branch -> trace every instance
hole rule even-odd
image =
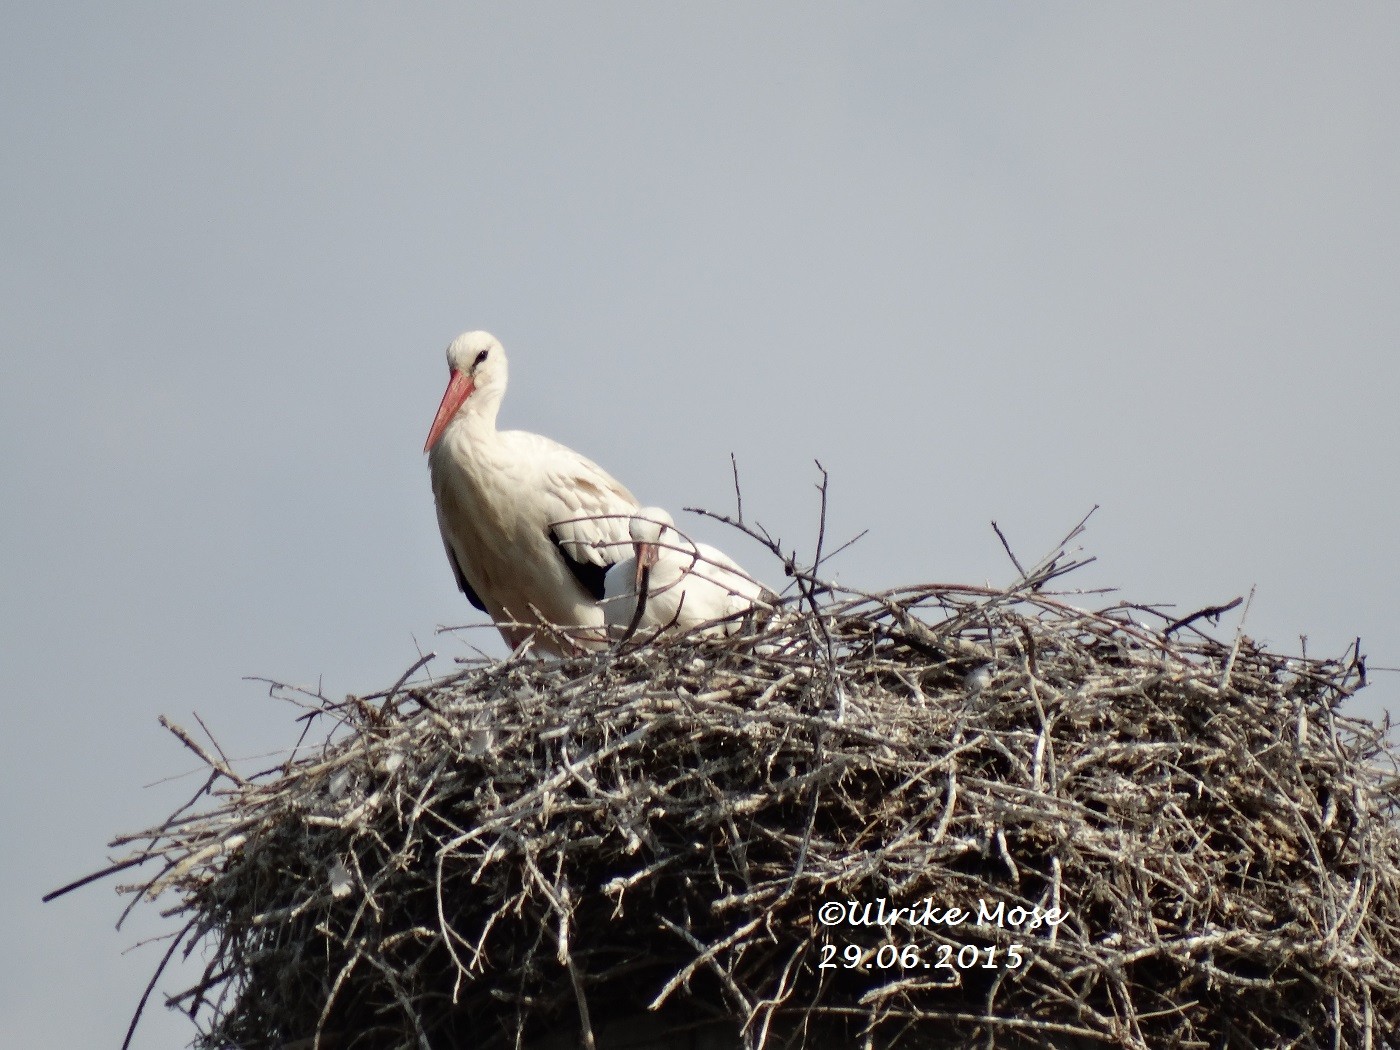
[[[1199,619],[1208,618],[1218,625],[1219,618],[1222,614],[1239,606],[1243,601],[1243,596],[1238,596],[1226,604],[1206,607],[1190,615],[1173,622],[1162,631],[1164,635],[1169,635]]]

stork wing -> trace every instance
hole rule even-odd
[[[603,599],[607,568],[631,556],[630,515],[640,507],[635,497],[620,483],[599,466],[573,450],[538,435],[510,431],[511,440],[531,442],[531,453],[541,470],[539,489],[547,504],[548,531],[565,562],[582,587],[597,600]]]
[[[483,612],[488,612],[484,603],[468,582],[459,562],[453,547],[439,506],[437,512],[439,526],[444,548],[456,581],[460,589],[475,608]]]

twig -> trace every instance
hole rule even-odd
[[[138,854],[126,858],[88,875],[73,881],[47,893],[41,898],[42,902],[47,903],[64,895],[89,884],[146,862],[150,858],[143,854]]]
[[[1018,560],[1005,536],[996,521],[992,519],[991,524],[1008,556],[1022,579],[1027,578],[1027,573],[1025,569]]]
[[[145,1007],[159,979],[186,935],[195,927],[195,920],[191,919],[173,938],[171,943],[148,982],[137,1004],[121,1046],[121,1050],[128,1050]]]
[[[436,652],[429,652],[421,657],[407,669],[387,692],[379,711],[381,717],[386,716],[392,708],[393,702],[398,692],[416,672],[437,656]],[[431,703],[420,701],[424,707],[432,707]]]
[[[1217,623],[1222,614],[1239,606],[1244,600],[1242,596],[1238,596],[1226,604],[1206,607],[1186,617],[1174,621],[1164,628],[1162,633],[1168,636],[1180,629],[1202,618],[1208,618]]]
[[[158,719],[161,725],[173,734],[189,749],[210,767],[240,786],[247,786],[248,782],[224,762],[212,756],[199,745],[185,730],[162,715]]]
[[[731,451],[730,455],[736,502],[736,520],[742,524],[743,520],[742,494],[741,490],[737,465],[737,459],[734,452]]]

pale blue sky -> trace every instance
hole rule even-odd
[[[1280,647],[1336,654],[1358,633],[1376,665],[1400,666],[1395,480],[1400,270],[1400,11],[1394,4],[1058,5],[977,3],[703,8],[643,5],[168,5],[10,4],[0,15],[0,295],[0,680],[8,729],[2,746],[0,1045],[116,1046],[159,949],[120,953],[159,922],[111,931],[120,903],[106,883],[40,908],[41,893],[101,864],[109,835],[154,823],[196,786],[190,779],[143,788],[194,763],[155,721],[199,711],[231,752],[250,755],[293,739],[292,713],[241,676],[264,675],[347,693],[386,686],[424,649],[464,651],[434,627],[480,619],[455,590],[437,538],[421,445],[446,378],[442,349],[459,330],[489,328],[512,356],[503,425],[541,431],[595,458],[650,504],[730,506],[729,452],[740,458],[747,512],[809,551],[815,527],[814,457],[830,469],[833,533],[872,532],[832,569],[853,586],[1009,579],[1010,568],[987,522],[997,518],[1022,555],[1034,559],[1097,502],[1085,546],[1100,559],[1078,581],[1188,610],[1259,588],[1246,630]],[[135,1045],[182,1046],[189,1026],[155,1006]],[[780,575],[746,540],[696,526],[771,583]],[[1359,711],[1394,707],[1397,676],[1380,675]]]

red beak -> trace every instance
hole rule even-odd
[[[425,453],[435,445],[448,425],[474,389],[474,381],[470,374],[463,373],[454,369],[451,373],[450,380],[439,406],[423,449]]]
[[[644,573],[656,564],[659,554],[657,545],[649,543],[637,543],[636,558],[635,591],[639,594],[644,590],[643,584]]]

